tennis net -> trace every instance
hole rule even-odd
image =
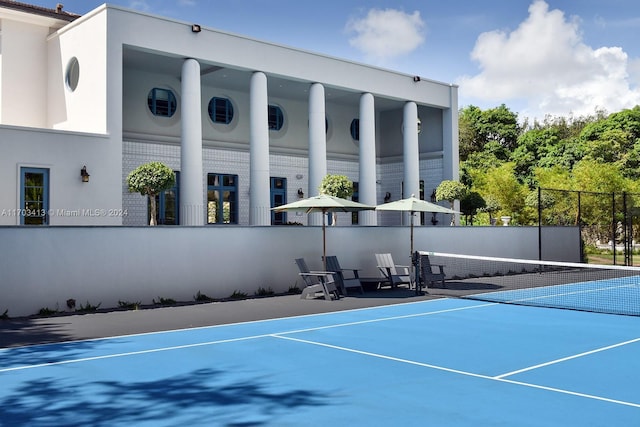
[[[442,294],[493,302],[570,309],[613,314],[640,316],[640,267],[613,266],[478,256],[431,252],[420,252],[421,257],[427,256],[432,266],[442,265],[447,279]]]

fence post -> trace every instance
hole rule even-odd
[[[612,200],[612,218],[611,216],[612,224],[612,230],[611,228],[612,236],[612,240],[613,260],[613,265],[617,265],[616,246],[616,231],[615,210],[616,212],[615,205],[615,192],[611,192]]]
[[[538,256],[539,260],[542,260],[542,235],[541,208],[542,210],[541,203],[541,187],[538,187],[538,192],[537,196],[538,204]]]

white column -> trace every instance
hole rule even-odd
[[[253,72],[250,83],[250,225],[270,225],[270,192],[269,149],[268,106],[267,77],[263,72]]]
[[[458,132],[459,132],[457,95],[458,87],[454,85],[450,85],[450,107],[444,110],[442,119],[443,133],[443,180],[459,180],[459,145]]]
[[[359,114],[359,202],[374,206],[377,204],[376,188],[376,163],[375,140],[375,105],[374,96],[370,93],[365,93],[360,96]],[[375,211],[363,211],[359,213],[359,225],[373,226],[377,225],[377,216]]]
[[[181,147],[180,200],[180,225],[204,225],[204,196],[202,150],[202,131],[201,116],[202,112],[200,78],[200,65],[195,59],[186,59],[182,65],[181,104]]]
[[[403,154],[404,174],[403,176],[404,190],[403,199],[412,196],[419,197],[419,155],[418,132],[418,121],[417,106],[415,102],[406,102],[403,109]],[[407,213],[405,224],[410,225],[411,219]]]
[[[458,137],[459,133],[458,108],[458,86],[450,85],[450,104],[449,108],[443,111],[442,125],[443,131],[443,173],[442,180],[459,180],[459,141]],[[459,201],[455,201],[454,205],[454,209],[459,211]],[[456,225],[459,225],[459,215],[456,215],[454,220]]]
[[[319,194],[319,187],[327,172],[326,141],[326,129],[325,96],[324,85],[317,83],[313,83],[310,88],[309,95],[309,143],[308,188],[307,192],[308,196],[314,196]],[[322,225],[322,214],[312,214],[308,216],[308,223],[311,225]]]

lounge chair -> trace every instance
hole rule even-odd
[[[445,274],[443,265],[431,264],[428,255],[420,254],[420,268],[421,272],[420,276],[421,280],[425,287],[428,287],[433,284],[435,286],[436,282],[441,282],[442,288],[446,288],[445,281]]]
[[[396,265],[393,260],[391,253],[385,253],[383,254],[375,254],[378,268],[384,277],[383,282],[387,282],[393,289],[400,284],[408,284],[410,288],[412,284],[410,270],[410,266],[406,265]]]
[[[358,269],[342,269],[336,256],[326,256],[326,266],[327,270],[335,273],[334,275],[335,281],[342,294],[346,296],[349,289],[356,288],[361,294],[365,294],[361,283],[359,277]],[[345,277],[345,271],[350,271],[352,277]]]
[[[339,299],[339,294],[335,284],[333,272],[323,271],[310,271],[303,257],[294,260],[295,261],[300,271],[299,275],[301,276],[305,284],[305,287],[302,292],[301,299],[307,299],[309,296],[316,297],[318,293],[322,293],[325,299],[330,301],[332,298]]]

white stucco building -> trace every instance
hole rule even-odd
[[[104,4],[84,16],[0,0],[0,225],[40,224],[57,225],[143,225],[148,223],[147,199],[127,191],[126,177],[137,165],[160,160],[177,172],[178,185],[160,197],[159,223],[190,225],[224,224],[265,225],[293,222],[314,224],[319,218],[293,214],[273,216],[270,207],[314,194],[326,173],[347,175],[357,186],[357,198],[372,205],[416,194],[427,198],[442,180],[458,178],[458,115],[457,86],[275,44],[171,19]],[[400,217],[361,211],[359,218],[346,214],[339,224],[396,225]],[[85,167],[88,183],[80,174]]]

